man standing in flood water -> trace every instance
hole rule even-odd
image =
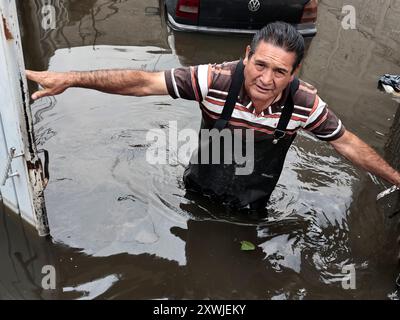
[[[202,112],[202,129],[235,132],[250,132],[255,136],[251,142],[254,148],[252,171],[244,175],[238,174],[236,169],[241,165],[232,160],[232,149],[218,143],[217,151],[213,139],[199,140],[199,154],[208,153],[207,162],[197,161],[193,158],[185,171],[184,180],[187,189],[206,195],[221,203],[236,208],[262,209],[266,206],[271,194],[277,183],[281,173],[287,152],[299,129],[307,130],[321,140],[327,141],[342,155],[358,166],[400,187],[400,174],[382,159],[375,151],[353,134],[347,131],[336,115],[329,110],[325,102],[319,97],[316,88],[294,77],[304,56],[304,41],[301,35],[289,24],[277,22],[266,26],[255,35],[251,44],[246,49],[246,55],[243,61],[174,69],[163,72],[150,72],[131,70],[104,70],[84,72],[68,72],[64,73],[27,71],[27,78],[37,82],[44,88],[32,95],[33,99],[63,93],[68,87],[83,87],[109,93],[135,96],[164,95],[198,101]],[[208,160],[216,151],[224,155],[219,163],[213,163]],[[243,137],[248,135],[239,134],[245,143],[251,143]]]

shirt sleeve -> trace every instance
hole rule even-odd
[[[180,98],[188,100],[195,100],[199,102],[203,100],[206,96],[208,92],[210,81],[210,65],[198,65],[200,66],[182,67],[173,69],[165,71],[165,78],[169,95],[175,99]]]
[[[315,99],[314,106],[305,125],[304,129],[310,132],[314,135],[319,139],[325,141],[332,141],[337,139],[341,137],[345,132],[345,128],[340,119],[330,110],[325,102],[316,94]]]

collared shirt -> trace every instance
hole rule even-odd
[[[238,61],[188,67],[183,67],[165,71],[165,77],[168,90],[171,97],[198,101],[205,121],[214,121],[219,118],[224,106],[235,69]],[[318,96],[316,88],[300,79],[299,88],[294,97],[294,111],[285,132],[292,136],[299,129],[307,130],[321,140],[328,141],[336,140],[344,134],[345,129],[340,119],[330,110],[325,102]],[[274,131],[278,124],[284,103],[289,92],[288,87],[283,91],[280,99],[271,105],[261,113],[257,115],[254,107],[243,85],[229,123],[230,128],[253,129],[257,135],[273,135]]]

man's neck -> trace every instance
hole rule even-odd
[[[281,92],[278,96],[270,98],[270,99],[266,101],[267,100],[252,101],[252,103],[255,109],[255,111],[257,115],[260,114],[276,101],[279,101],[282,95],[282,93]]]

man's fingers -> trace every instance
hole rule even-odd
[[[43,97],[51,95],[49,91],[49,90],[44,89],[46,90],[41,90],[36,92],[31,95],[33,96],[31,96],[33,100],[36,100]]]
[[[29,70],[25,70],[25,72],[27,79],[31,80],[39,84],[40,87],[42,84],[41,82],[42,78],[41,74],[44,72],[40,72]],[[42,89],[32,94],[32,96],[31,96],[33,100],[36,100],[43,97],[50,95],[50,93],[48,89]]]
[[[37,72],[30,70],[26,70],[26,77],[30,80],[37,82],[38,82],[38,76],[39,72]]]

